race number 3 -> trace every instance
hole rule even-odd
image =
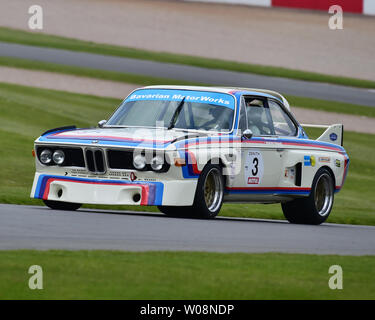
[[[246,151],[245,160],[245,185],[257,185],[261,183],[261,181],[263,174],[263,160],[261,152],[253,150],[251,151]]]
[[[259,160],[256,156],[253,160],[254,168],[253,170],[252,168],[252,175],[255,176],[256,176],[258,172],[258,168]]]

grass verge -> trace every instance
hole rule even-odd
[[[287,95],[286,94],[286,98],[290,104],[292,106],[322,111],[340,113],[352,115],[370,117],[375,118],[375,108],[347,103],[310,98]]]
[[[78,94],[0,83],[0,119],[2,124],[0,131],[1,154],[0,159],[0,180],[4,183],[0,184],[0,202],[5,203],[28,204],[41,204],[40,200],[30,199],[29,195],[34,173],[34,160],[31,155],[34,139],[47,129],[61,126],[74,124],[80,127],[88,127],[96,125],[98,119],[103,119],[108,117],[121,100]],[[375,164],[373,160],[375,156],[375,150],[373,146],[374,135],[345,132],[345,146],[351,159],[350,169],[345,186],[341,192],[336,196],[334,208],[328,221],[338,223],[345,223],[375,225],[375,200],[373,196],[375,188]],[[279,205],[225,204],[220,214],[225,216],[254,217],[277,219],[284,219]],[[157,211],[155,207],[141,207],[137,206],[111,207],[98,206],[101,208],[124,209],[132,210]]]
[[[214,69],[218,69],[256,74],[268,76],[281,77],[309,81],[322,82],[364,88],[375,88],[375,81],[364,80],[346,77],[334,76],[317,73],[284,68],[260,65],[208,58],[163,52],[158,52],[113,45],[92,42],[58,36],[3,27],[0,27],[0,41],[13,43],[77,51],[116,56],[161,62],[181,64]]]
[[[202,83],[197,83],[193,82],[170,79],[127,73],[111,71],[74,66],[32,60],[9,57],[0,57],[0,66],[10,67],[38,71],[44,71],[92,78],[128,83],[144,85],[156,85],[162,83],[166,85],[202,85]]]
[[[32,251],[0,251],[0,299],[375,299],[375,256],[360,257],[270,253],[264,254],[180,252],[136,252],[96,251]],[[27,271],[30,266],[37,264],[43,268],[43,290],[29,290],[28,285],[29,275]],[[343,269],[343,290],[331,290],[328,285],[329,276],[328,270],[331,265],[340,265]]]
[[[72,66],[16,58],[8,57],[0,57],[0,66],[12,67],[37,71],[44,71],[91,78],[143,85],[157,85],[161,84],[168,85],[210,85],[208,84],[176,80],[118,72]],[[375,108],[360,105],[331,101],[287,95],[286,97],[291,105],[305,108],[330,112],[335,112],[368,117],[375,117]]]

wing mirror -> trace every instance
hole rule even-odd
[[[251,139],[253,135],[253,133],[250,129],[246,129],[242,134],[242,138],[245,139]]]
[[[102,120],[98,122],[98,127],[101,128],[107,123],[107,120]]]

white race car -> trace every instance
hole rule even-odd
[[[218,214],[223,202],[281,203],[282,209],[287,220],[293,223],[320,224],[326,220],[332,209],[335,193],[342,188],[348,169],[349,159],[343,146],[343,126],[339,124],[328,126],[324,133],[316,140],[309,139],[303,128],[295,119],[285,98],[276,92],[255,89],[171,86],[150,86],[135,90],[124,100],[108,121],[102,119],[96,128],[61,127],[44,132],[35,142],[36,170],[31,197],[42,199],[47,206],[54,209],[75,210],[83,204],[132,205],[155,205],[166,215],[212,218]]]

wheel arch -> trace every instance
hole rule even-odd
[[[327,170],[330,174],[333,180],[333,187],[335,191],[336,185],[336,179],[335,175],[333,171],[330,167],[325,165],[325,166],[320,167],[318,170],[323,169],[321,168],[327,169]]]
[[[210,158],[205,165],[205,166],[209,164],[219,165],[221,167],[222,171],[222,175],[224,182],[224,187],[227,186],[227,181],[228,177],[225,173],[224,175],[224,171],[227,167],[224,160],[220,157],[219,156],[215,156],[211,158]]]

